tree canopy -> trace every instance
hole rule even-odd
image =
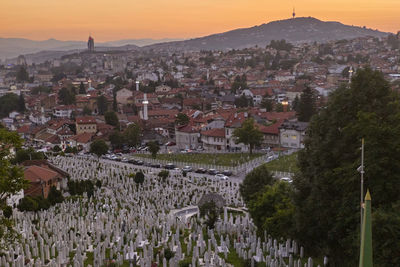
[[[249,150],[250,154],[252,154],[253,148],[261,143],[263,136],[261,132],[255,125],[254,119],[250,118],[248,118],[248,119],[244,121],[241,128],[238,128],[234,130],[233,135],[236,139],[235,141],[238,145],[238,143],[242,143],[249,146]]]
[[[58,93],[58,98],[60,103],[64,105],[70,105],[75,103],[75,90],[74,92],[73,88],[69,88],[63,87]]]
[[[104,115],[107,110],[107,100],[105,96],[103,95],[102,95],[97,98],[97,102],[98,114],[103,115]]]
[[[140,143],[141,129],[137,124],[133,123],[128,126],[123,133],[124,139],[128,146],[133,147]]]
[[[90,152],[95,154],[99,157],[107,153],[108,149],[108,145],[106,144],[104,140],[95,140],[95,141],[91,143],[90,148]]]
[[[156,156],[158,152],[160,149],[160,148],[159,144],[155,141],[152,141],[147,144],[148,148],[149,146],[149,151],[154,159],[155,157],[156,159]]]
[[[9,93],[1,97],[0,98],[0,118],[6,117],[8,116],[10,112],[15,111],[18,109],[19,103],[19,98],[16,94],[10,93]]]
[[[188,116],[186,114],[182,113],[178,113],[176,117],[175,123],[178,125],[184,125],[188,124],[190,120]]]
[[[250,202],[250,200],[254,199],[259,192],[263,190],[263,188],[267,185],[272,185],[274,181],[274,179],[268,170],[266,165],[262,165],[254,169],[249,173],[248,173],[243,181],[240,185],[240,193],[243,199],[246,203]]]
[[[4,211],[7,209],[6,203],[6,199],[12,195],[27,187],[28,184],[24,177],[22,168],[11,163],[11,150],[21,147],[22,141],[16,132],[10,132],[4,128],[0,128],[0,209]],[[0,246],[7,246],[15,237],[12,221],[4,215],[0,215],[0,240],[5,242],[1,242]]]
[[[311,117],[316,113],[316,99],[314,94],[311,88],[307,86],[303,91],[300,97],[299,101],[297,105],[297,112],[298,120],[303,122],[307,122],[310,121]]]
[[[105,120],[105,122],[110,125],[114,126],[118,128],[119,126],[119,121],[118,117],[116,113],[112,111],[108,111],[104,114]]]
[[[29,80],[29,75],[25,67],[24,66],[20,66],[17,72],[16,76],[16,80],[19,82],[28,82]]]
[[[400,156],[398,152],[400,148],[400,96],[396,93],[392,92],[382,73],[367,68],[358,70],[352,79],[350,87],[342,86],[331,95],[327,107],[321,110],[311,121],[305,141],[305,147],[298,155],[300,172],[294,179],[296,213],[296,236],[313,254],[330,255],[330,262],[335,266],[353,266],[357,264],[359,248],[360,210],[360,174],[356,171],[360,164],[360,154],[361,138],[365,139],[365,188],[369,188],[372,196],[373,236],[373,245],[378,253],[374,254],[374,262],[380,266],[400,266],[399,246],[400,240],[398,223],[400,219],[399,214],[395,215],[395,207],[399,207],[398,193],[400,189]],[[387,236],[390,231],[392,238],[382,239],[381,236]],[[386,249],[384,254],[382,248]]]
[[[86,94],[85,86],[84,86],[83,82],[81,82],[79,88],[79,94]]]

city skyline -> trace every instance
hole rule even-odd
[[[356,0],[349,3],[345,0],[325,1],[322,6],[320,1],[312,0],[295,1],[291,0],[284,0],[274,4],[269,1],[254,0],[249,3],[244,0],[229,1],[225,0],[207,0],[199,2],[178,0],[165,1],[161,0],[153,0],[145,2],[122,0],[111,2],[103,0],[88,0],[83,2],[75,0],[58,2],[47,0],[41,0],[33,1],[22,0],[3,3],[0,12],[2,22],[0,28],[0,37],[7,38],[25,38],[35,40],[44,40],[52,38],[60,40],[86,40],[90,34],[99,42],[126,39],[159,38],[194,38],[227,31],[239,28],[245,28],[277,20],[291,18],[293,6],[296,8],[296,17],[306,17],[310,16],[325,21],[337,21],[348,25],[361,26],[387,32],[397,32],[400,28],[400,23],[397,19],[397,14],[400,9],[400,1],[392,0],[371,0],[367,2]]]

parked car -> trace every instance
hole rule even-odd
[[[190,166],[184,166],[182,169],[182,171],[186,172],[190,172],[193,171],[192,167]]]
[[[228,180],[229,178],[230,177],[223,175],[225,174],[217,174],[216,173],[215,178],[222,180]]]
[[[164,168],[167,169],[171,169],[171,170],[175,168],[175,165],[171,163],[169,163],[165,165]]]
[[[161,164],[157,163],[153,163],[152,165],[151,163],[151,167],[156,168],[161,168]]]
[[[232,175],[232,171],[226,170],[225,170],[221,173],[226,176],[231,176]]]
[[[282,181],[286,181],[284,182],[292,183],[292,179],[289,177],[283,177],[279,179]]]
[[[215,169],[209,169],[208,172],[210,175],[214,175],[218,174],[218,171]]]
[[[171,141],[169,142],[168,142],[164,145],[167,146],[175,146],[176,144],[176,143]]]
[[[137,160],[133,159],[129,159],[128,162],[132,164],[136,164]]]
[[[139,160],[136,162],[136,165],[142,165],[145,163],[143,161]]]
[[[128,162],[128,159],[125,157],[124,156],[121,160],[121,162]]]
[[[203,174],[207,172],[206,169],[202,168],[199,168],[194,172]]]

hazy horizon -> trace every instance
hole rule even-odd
[[[283,0],[278,3],[258,0],[247,1],[243,0],[206,0],[199,2],[195,1],[173,0],[167,2],[162,0],[137,1],[133,0],[119,0],[111,2],[104,0],[92,0],[80,1],[76,0],[64,1],[36,0],[36,1],[21,0],[3,3],[0,12],[2,19],[0,30],[0,36],[4,38],[23,38],[33,40],[42,40],[55,39],[63,41],[78,40],[86,40],[89,35],[93,35],[97,42],[106,42],[127,39],[184,39],[200,37],[239,28],[244,28],[262,24],[272,21],[290,18],[294,5],[296,9],[296,17],[314,17],[324,21],[337,21],[348,25],[361,26],[386,32],[396,33],[400,28],[400,22],[397,15],[400,10],[400,0],[371,0],[367,1],[355,0],[350,3],[344,0],[329,0],[322,2],[315,0]]]

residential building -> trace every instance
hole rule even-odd
[[[195,149],[195,148],[199,147],[199,138],[200,136],[199,132],[196,128],[191,125],[188,125],[175,129],[176,146],[180,149]]]
[[[78,135],[82,133],[96,133],[97,131],[97,123],[94,117],[88,116],[84,117],[77,117],[76,120],[76,134]]]
[[[306,131],[308,124],[307,122],[291,121],[286,121],[282,123],[283,124],[279,127],[280,139],[280,143],[281,147],[296,149],[299,149],[304,148],[304,140]]]

